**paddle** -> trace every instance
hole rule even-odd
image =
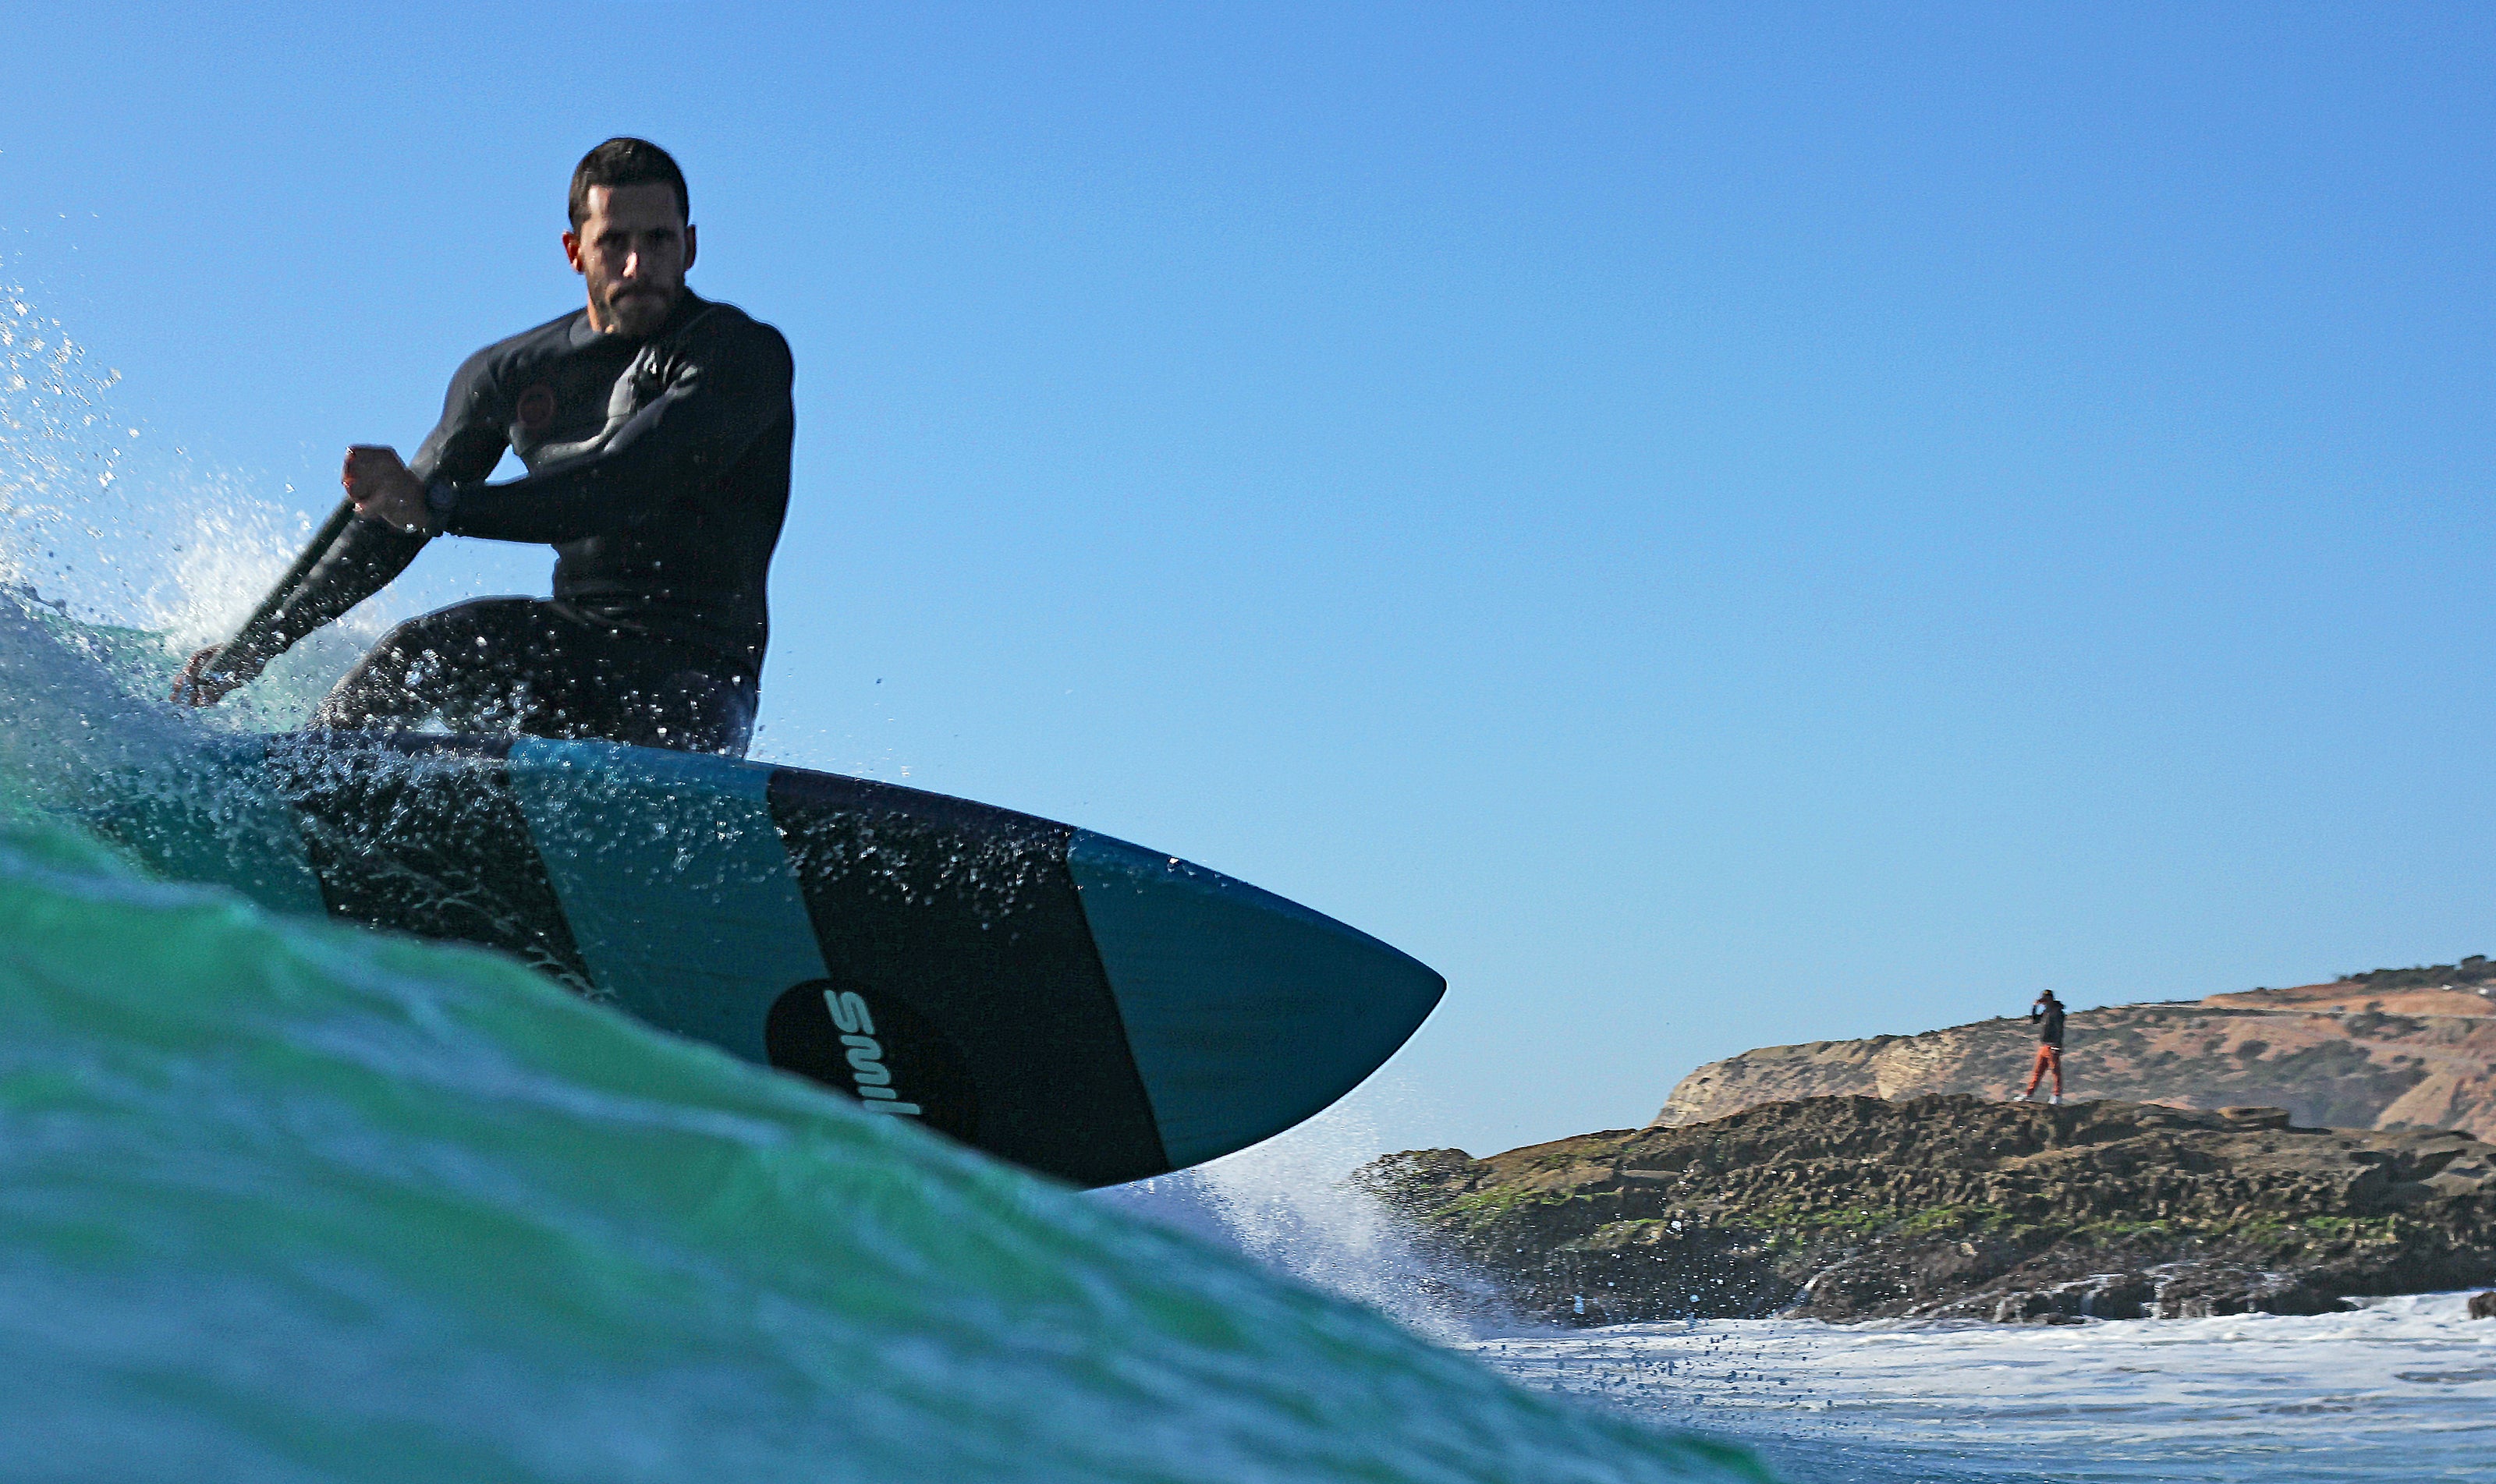
[[[310,573],[357,515],[353,498],[343,500],[313,536],[305,548],[228,642],[219,648],[199,676],[202,681],[226,672],[230,663],[240,655],[246,638],[286,605],[298,593]]]

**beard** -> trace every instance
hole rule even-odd
[[[674,302],[676,294],[643,290],[628,294],[609,294],[606,300],[608,319],[615,332],[629,336],[641,337],[655,331],[666,319]]]

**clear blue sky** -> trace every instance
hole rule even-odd
[[[794,6],[436,6],[421,21],[314,7],[234,19],[53,7],[16,16],[0,122],[0,267],[124,378],[115,405],[258,498],[326,510],[340,445],[420,440],[466,352],[577,304],[555,244],[569,166],[609,133],[647,134],[687,166],[703,251],[694,283],[782,326],[800,364],[796,501],[778,565],[764,752],[1031,810],[1181,853],[1301,899],[1416,952],[1452,985],[1376,1106],[1383,1141],[1492,1148],[1644,1120],[1697,1063],[1757,1044],[1916,1030],[2021,1008],[2044,985],[2080,1004],[2198,994],[2491,950],[2491,197],[2496,13],[2468,7]],[[417,582],[543,591],[545,555],[442,542]]]

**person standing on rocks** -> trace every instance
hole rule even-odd
[[[2028,1019],[2040,1027],[2040,1043],[2030,1078],[2019,1100],[2032,1100],[2041,1080],[2050,1068],[2053,1079],[2052,1105],[2061,1105],[2063,1092],[2062,1050],[2065,1028],[2065,1007],[2051,990],[2042,991],[2029,1012]]]

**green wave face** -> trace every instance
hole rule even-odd
[[[272,913],[226,892],[152,881],[78,831],[61,810],[112,768],[177,774],[200,735],[23,615],[0,634],[0,699],[16,719],[0,748],[0,1476],[33,1479],[1597,1481],[1762,1478],[1745,1457],[1534,1397],[1359,1309],[903,1126],[579,1000],[510,960]]]

